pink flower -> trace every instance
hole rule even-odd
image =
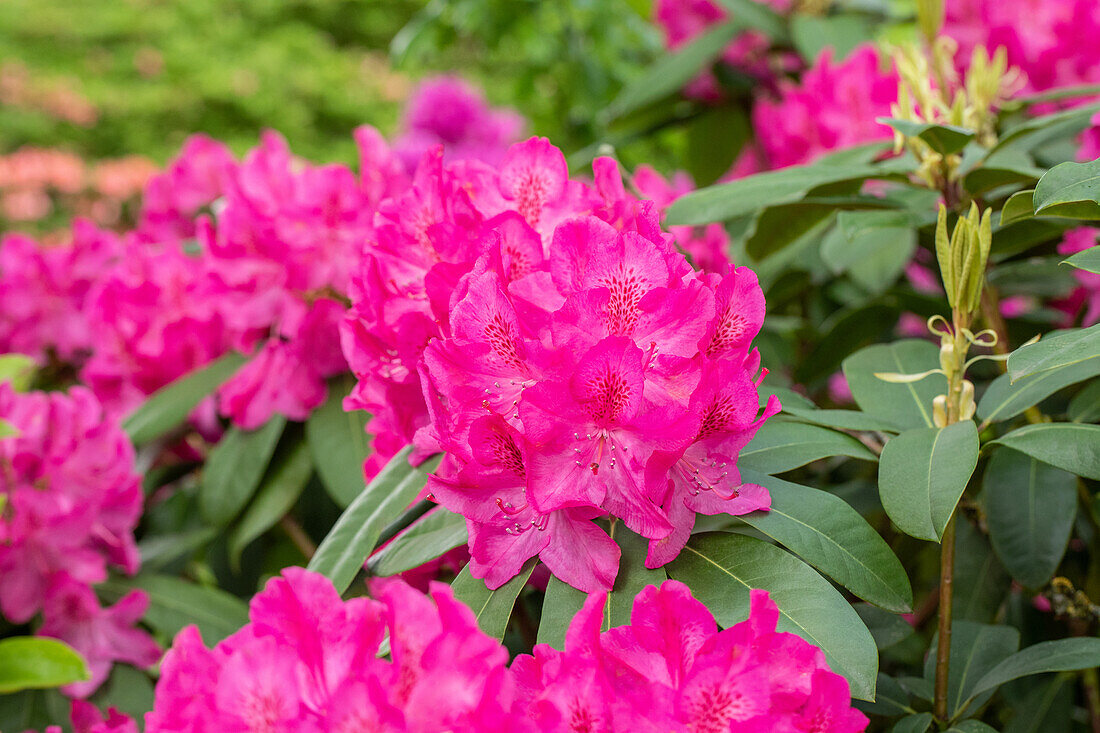
[[[500,163],[509,145],[517,141],[526,122],[516,111],[509,109],[491,109],[480,92],[459,77],[442,76],[428,79],[421,83],[412,95],[404,112],[401,134],[395,139],[394,150],[403,161],[407,170],[412,171],[424,153],[438,145],[443,145],[447,159],[451,161],[470,159],[495,165]]]
[[[134,626],[144,614],[149,602],[148,596],[141,590],[132,591],[108,609],[101,608],[95,594],[90,587],[61,574],[54,579],[45,597],[43,614],[44,620],[38,635],[57,638],[72,646],[88,663],[91,679],[62,687],[64,693],[74,697],[87,697],[106,679],[114,662],[123,662],[140,667],[152,666],[160,657],[160,649],[149,635]]]
[[[890,116],[890,105],[897,100],[898,77],[893,69],[883,70],[876,49],[868,44],[858,48],[840,63],[833,63],[831,50],[827,48],[802,77],[800,84],[780,83],[777,98],[761,97],[753,107],[752,120],[756,137],[771,169],[807,163],[832,150],[891,138],[891,129],[874,121],[878,116]]]
[[[188,138],[180,152],[168,165],[165,171],[154,177],[148,182],[143,193],[139,230],[142,237],[155,242],[195,236],[195,218],[204,209],[225,194],[236,171],[236,162],[226,145],[199,133]]]
[[[15,426],[21,434],[0,440],[0,489],[7,501],[0,523],[0,609],[9,620],[23,624],[37,612],[57,577],[64,575],[78,583],[89,584],[105,580],[107,565],[113,565],[131,574],[137,571],[139,558],[132,533],[142,510],[140,480],[134,469],[134,452],[129,440],[86,388],[74,387],[69,395],[58,393],[15,393],[9,384],[0,384],[0,418]]]
[[[723,272],[731,265],[728,258],[729,238],[722,223],[714,223],[702,228],[686,226],[668,227],[681,248],[691,259],[696,268],[705,272]],[[642,165],[634,172],[633,183],[644,198],[652,200],[663,212],[677,199],[695,189],[689,174],[677,172],[671,180],[667,180],[649,166]]]
[[[79,700],[74,700],[71,709],[71,721],[75,733],[138,733],[137,725],[134,720],[114,708],[110,708],[106,719],[92,704]]]

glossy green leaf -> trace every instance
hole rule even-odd
[[[349,389],[344,380],[332,380],[329,385],[328,397],[325,403],[311,413],[306,423],[306,437],[317,474],[326,490],[339,507],[346,508],[365,488],[363,465],[370,452],[365,426],[370,415],[360,410],[344,412],[343,399]]]
[[[898,721],[891,729],[891,733],[926,733],[933,722],[933,717],[931,713],[924,712],[907,716]]]
[[[571,586],[552,575],[547,584],[537,636],[537,644],[548,644],[557,650],[563,650],[567,631],[570,624],[577,612],[579,612],[587,598],[587,594]]]
[[[721,626],[727,627],[748,618],[751,589],[766,589],[780,610],[778,630],[793,632],[822,649],[832,670],[848,678],[854,698],[873,700],[878,663],[877,649],[873,639],[850,604],[828,582],[800,560],[774,545],[744,535],[717,533],[704,533],[692,537],[677,559],[667,566],[669,576],[688,585],[694,595],[710,609]]]
[[[876,688],[876,697],[874,702],[859,701],[855,703],[855,707],[869,715],[879,715],[887,717],[895,717],[901,715],[914,714],[915,710],[910,706],[910,696],[894,678],[880,672],[877,677]]]
[[[469,564],[464,568],[452,583],[452,589],[457,600],[469,606],[474,613],[482,632],[502,640],[507,628],[516,599],[533,571],[537,562],[533,559],[527,562],[517,576],[495,590],[488,589],[484,581],[471,577]]]
[[[1076,685],[1076,677],[1066,674],[1060,674],[1031,689],[1015,706],[1017,712],[1005,728],[1003,733],[1069,733]]]
[[[917,239],[911,215],[904,211],[844,211],[839,214],[835,232],[823,240],[821,251],[822,258],[835,274],[846,273],[870,292],[881,292],[896,281],[916,249]]]
[[[90,679],[90,674],[83,658],[70,646],[56,639],[44,637],[18,636],[0,639],[0,694],[16,692],[21,690],[50,688]]]
[[[157,570],[191,553],[217,536],[219,527],[201,527],[180,532],[148,534],[137,544],[141,557],[141,566],[145,571]]]
[[[34,360],[29,356],[17,353],[0,354],[0,383],[10,383],[15,392],[23,392],[30,388],[37,366]]]
[[[794,469],[816,460],[836,456],[846,456],[871,461],[878,460],[873,452],[857,440],[849,435],[816,425],[777,419],[771,419],[761,426],[756,435],[741,451],[738,457],[738,466],[769,474],[780,473]]]
[[[963,188],[972,196],[977,197],[989,191],[1011,185],[1032,184],[1044,174],[1045,170],[1023,162],[999,165],[988,163],[968,172],[962,179]]]
[[[1033,200],[1036,214],[1047,214],[1092,219],[1100,219],[1100,160],[1086,163],[1067,162],[1058,165],[1051,169],[1041,178],[1036,186]],[[1076,207],[1070,209],[1069,205]]]
[[[996,729],[978,720],[972,719],[961,721],[951,726],[945,733],[997,733]]]
[[[199,504],[204,518],[211,524],[220,525],[228,524],[252,498],[267,468],[286,423],[285,417],[276,415],[257,430],[246,431],[236,427],[230,428],[210,453],[203,469],[202,482],[199,492]]]
[[[879,494],[884,508],[895,525],[912,537],[938,542],[977,464],[979,445],[977,430],[973,421],[967,420],[942,428],[918,428],[904,432],[887,442],[880,457],[879,476]]]
[[[1100,354],[1092,358],[1062,367],[1058,367],[1030,375],[1013,382],[1010,374],[1003,374],[992,382],[977,404],[977,415],[985,424],[1007,421],[1062,389],[1100,374]]]
[[[985,674],[1013,655],[1019,647],[1020,635],[1018,630],[1010,626],[982,624],[968,621],[956,621],[952,626],[948,687],[948,712],[951,717],[958,715],[966,706],[969,700],[983,691],[977,689],[978,682]],[[937,655],[937,637],[933,636],[930,646],[931,651],[925,662],[924,675],[927,680],[933,681]]]
[[[236,564],[245,547],[277,523],[295,504],[305,488],[312,474],[312,460],[306,443],[299,439],[275,458],[257,490],[256,495],[239,522],[230,533],[228,540],[228,550],[231,563]]]
[[[1001,437],[994,442],[1017,450],[1048,464],[1083,477],[1100,480],[1100,425],[1072,423],[1038,423],[1024,426]]]
[[[910,611],[912,603],[912,591],[903,567],[888,545],[862,516],[841,499],[827,492],[742,469],[742,482],[765,486],[771,495],[771,509],[738,516],[741,520],[778,542],[864,600],[895,612]]]
[[[438,459],[418,468],[411,467],[407,461],[412,449],[408,446],[397,453],[343,513],[318,548],[308,567],[329,577],[340,592],[346,590],[374,549],[382,530],[405,510],[427,483],[427,474],[438,464]]]
[[[636,597],[647,585],[660,585],[667,577],[665,568],[651,569],[644,567],[649,541],[636,534],[626,527],[622,521],[613,521],[609,534],[620,548],[620,561],[618,573],[603,614],[602,630],[629,624],[631,611]]]
[[[1041,673],[1081,670],[1100,666],[1100,639],[1093,637],[1079,637],[1042,642],[1015,653],[981,675],[967,691],[966,703],[986,692],[993,691],[1001,685],[1012,680]]]
[[[914,635],[915,629],[901,616],[869,603],[858,603],[853,606],[863,622],[870,632],[880,650],[889,648]],[[881,699],[881,682],[882,674],[879,675],[880,684],[879,695],[875,700]]]
[[[248,608],[244,601],[219,589],[197,585],[176,577],[156,574],[142,573],[132,578],[112,577],[95,588],[106,600],[114,602],[136,588],[149,594],[150,604],[144,616],[145,623],[170,638],[192,623],[198,627],[205,642],[212,645],[235,632],[248,622]]]
[[[1077,497],[1077,479],[1074,475],[1053,467],[1010,449],[1000,449],[993,452],[983,480],[983,502],[992,545],[1002,563],[1015,579],[1028,588],[1040,588],[1052,577],[1065,552],[1076,513]]]
[[[793,203],[804,197],[811,189],[821,185],[875,178],[884,178],[911,170],[912,164],[907,161],[893,161],[880,164],[854,163],[843,164],[827,161],[805,166],[793,166],[779,170],[761,173],[731,182],[707,187],[688,194],[673,202],[667,214],[667,223],[673,225],[695,225],[727,220],[771,206]]]
[[[681,48],[665,55],[625,88],[606,110],[608,120],[616,119],[676,92],[718,57],[734,37],[744,31],[744,23],[728,22],[713,27]]]
[[[1001,227],[1034,216],[1034,206],[1033,201],[1034,189],[1015,192],[1005,203],[1001,211],[1000,223]]]
[[[890,422],[858,410],[840,409],[809,409],[799,406],[789,406],[787,402],[783,401],[783,413],[793,416],[803,421],[832,428],[855,431],[897,432],[897,428]]]
[[[1100,380],[1094,380],[1082,388],[1071,400],[1067,408],[1067,416],[1075,422],[1093,423],[1100,422]]]
[[[196,370],[160,389],[124,420],[123,427],[135,445],[142,445],[165,435],[182,425],[197,405],[235,374],[248,360],[238,353],[230,353]]]
[[[1011,585],[1011,578],[1001,564],[986,535],[973,527],[969,521],[958,521],[956,528],[956,543],[954,573],[953,619],[968,620],[983,623],[992,623],[1000,610]]]
[[[391,576],[420,566],[467,542],[468,537],[465,517],[438,506],[413,523],[371,557],[368,564],[371,574],[378,576]]]
[[[928,144],[935,152],[945,155],[956,153],[962,150],[976,135],[975,131],[962,127],[921,122],[885,117],[880,117],[875,119],[880,124],[888,126],[908,137],[916,137]]]
[[[1037,342],[1023,346],[1010,353],[1008,364],[1008,371],[1014,383],[1026,376],[1060,368],[1088,360],[1094,360],[1100,364],[1100,323],[1088,328],[1067,330],[1047,335]],[[1100,373],[1099,365],[1096,372]]]
[[[887,344],[879,344],[863,349],[844,360],[843,371],[856,402],[865,413],[892,423],[898,429],[932,426],[932,403],[935,397],[947,391],[946,377],[934,374],[916,382],[902,384],[887,382],[876,377],[876,373],[892,373],[909,374],[920,373],[939,367],[938,349],[935,344],[921,340],[906,340]]]
[[[756,260],[763,260],[801,241],[803,237],[812,237],[836,211],[836,204],[807,203],[799,200],[799,202],[768,207],[756,218],[752,232],[746,242],[746,252]]]
[[[821,381],[833,374],[853,352],[890,335],[897,326],[897,310],[880,302],[863,303],[861,298],[857,304],[834,313],[820,326],[818,342],[801,361],[794,374],[795,382],[804,384]]]
[[[1093,246],[1088,249],[1079,252],[1064,260],[1064,263],[1083,270],[1093,273],[1100,274],[1100,246]]]

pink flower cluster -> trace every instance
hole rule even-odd
[[[376,600],[360,597],[344,603],[324,576],[289,567],[252,600],[249,625],[209,650],[193,626],[181,632],[163,663],[154,710],[145,717],[148,733],[224,730],[379,731],[435,732],[625,730],[857,733],[868,720],[850,707],[847,682],[827,668],[822,652],[792,634],[776,633],[777,610],[764,591],[753,591],[750,619],[720,632],[709,612],[678,582],[648,588],[636,599],[631,625],[599,633],[605,595],[592,596],[570,626],[565,653],[541,645],[508,668],[508,652],[480,630],[470,609],[456,600],[448,587],[434,583],[428,598],[398,581],[377,581],[372,587]],[[388,634],[390,659],[378,656],[381,643]]]
[[[474,573],[496,588],[515,575],[528,558],[538,554],[557,576],[586,591],[611,587],[617,571],[618,548],[592,520],[610,513],[653,542],[648,561],[654,567],[674,559],[688,538],[696,512],[738,514],[769,506],[765,490],[741,484],[734,464],[738,452],[777,404],[758,417],[759,358],[750,345],[764,318],[764,299],[754,274],[745,267],[721,274],[697,274],[660,229],[655,205],[627,196],[615,161],[601,158],[594,163],[594,186],[569,179],[563,154],[544,139],[534,138],[510,148],[499,169],[471,161],[445,165],[438,151],[424,156],[409,191],[380,205],[375,238],[352,285],[353,307],[342,329],[344,352],[360,381],[345,407],[371,411],[377,462],[414,438],[423,455],[444,450],[449,456],[429,489],[443,505],[468,517]]]
[[[0,610],[9,621],[22,625],[42,611],[43,622],[37,633],[63,639],[87,659],[92,679],[65,687],[66,693],[83,698],[99,687],[116,661],[147,667],[159,658],[159,648],[146,633],[134,627],[146,609],[148,598],[142,591],[133,591],[111,608],[102,608],[91,586],[106,579],[108,564],[132,575],[141,563],[132,533],[142,510],[142,493],[129,440],[87,389],[76,387],[69,393],[15,393],[8,383],[0,384],[0,418],[17,428],[19,435],[0,439],[0,497],[4,501],[0,519]]]

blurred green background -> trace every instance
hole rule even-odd
[[[317,161],[354,160],[351,128],[369,122],[388,134],[396,128],[402,103],[420,77],[456,69],[483,87],[492,104],[514,106],[532,121],[532,132],[548,136],[569,153],[600,139],[599,115],[616,93],[661,53],[661,33],[649,23],[649,0],[463,0],[420,2],[406,0],[6,0],[0,4],[0,154],[28,144],[64,148],[90,160],[139,153],[161,163],[170,157],[188,134],[202,131],[227,142],[238,154],[255,143],[260,129],[273,128],[285,134],[296,152]]]

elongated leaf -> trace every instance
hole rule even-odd
[[[90,674],[83,658],[67,644],[53,638],[24,636],[0,639],[0,695],[22,690],[50,688],[89,679]]]
[[[840,498],[826,492],[743,469],[741,473],[743,482],[761,485],[768,489],[772,502],[770,510],[751,512],[738,518],[781,544],[864,600],[898,613],[910,610],[912,603],[912,590],[902,565],[883,539],[859,514]]]
[[[877,650],[873,639],[850,604],[823,578],[807,565],[781,549],[760,540],[737,534],[706,533],[693,536],[678,558],[667,566],[669,576],[688,585],[694,595],[708,607],[722,626],[728,627],[748,617],[751,589],[767,589],[780,611],[779,630],[794,632],[823,650],[832,670],[848,678],[854,698],[873,700],[878,665]]]
[[[172,576],[143,573],[131,578],[112,577],[95,588],[107,600],[113,602],[135,589],[141,589],[149,595],[150,604],[144,617],[146,623],[168,637],[173,637],[186,626],[194,624],[198,627],[206,643],[212,645],[235,632],[248,622],[248,608],[243,601],[219,589],[196,585]]]
[[[215,527],[202,527],[175,533],[146,535],[137,545],[141,556],[141,566],[145,571],[157,570],[194,551],[214,538],[219,530]]]
[[[961,721],[951,726],[945,733],[997,733],[996,729],[983,722],[973,719]]]
[[[1079,205],[1082,216],[1072,217],[1093,219],[1100,218],[1100,171],[1100,162],[1093,161],[1086,163],[1067,162],[1058,165],[1051,169],[1041,178],[1036,186],[1033,200],[1036,214],[1048,213],[1067,216],[1060,208],[1069,205]]]
[[[255,492],[267,468],[286,423],[285,417],[275,415],[264,425],[254,431],[245,431],[235,427],[231,428],[211,452],[203,470],[203,479],[199,494],[199,505],[205,519],[211,524],[220,525],[228,524],[248,502]]]
[[[881,452],[879,472],[879,491],[883,506],[890,518],[901,530],[914,537],[938,542],[977,464],[979,445],[977,430],[973,421],[967,420],[942,428],[919,428],[907,431],[890,440]]]
[[[983,425],[1008,420],[1064,388],[1100,374],[1100,354],[1086,360],[1022,377],[1014,383],[1010,374],[1001,375],[991,383],[977,405],[977,416],[983,420]]]
[[[91,701],[103,711],[113,707],[121,712],[140,720],[145,713],[153,709],[155,701],[154,685],[146,673],[128,665],[115,664],[107,680],[95,693]]]
[[[1034,189],[1015,192],[1005,203],[1001,211],[1000,223],[1001,227],[1034,216],[1034,206],[1033,201]]]
[[[344,380],[333,380],[329,385],[329,393],[326,402],[312,413],[306,423],[306,437],[317,473],[327,492],[340,507],[347,507],[365,488],[363,465],[370,452],[365,427],[369,415],[361,410],[345,412],[342,405],[344,396],[349,390]]]
[[[885,610],[877,606],[867,603],[858,603],[853,606],[863,622],[870,632],[880,651],[889,648],[914,635],[914,628],[899,615]],[[876,700],[881,699],[881,680],[883,675],[880,673],[879,679],[880,683],[879,695]]]
[[[719,56],[733,38],[744,30],[744,25],[736,22],[727,22],[716,26],[702,34],[683,47],[662,57],[637,79],[630,83],[610,105],[606,113],[608,119],[616,119],[678,91]]]
[[[989,191],[1006,186],[1021,184],[1031,184],[1036,181],[1044,174],[1045,170],[1025,162],[1017,162],[998,165],[987,163],[967,173],[962,180],[964,189],[973,196],[977,197]]]
[[[897,432],[897,428],[890,422],[857,410],[841,409],[807,409],[800,406],[789,406],[784,400],[783,405],[783,412],[806,422],[843,430],[885,432]]]
[[[1018,630],[1010,626],[981,624],[968,621],[954,622],[952,629],[948,685],[948,713],[953,717],[962,711],[971,697],[981,693],[975,689],[977,681],[1004,660],[1011,657],[1019,647],[1020,635]],[[925,680],[933,681],[936,663],[937,637],[934,636],[930,647],[932,651],[926,659],[924,671]]]
[[[614,586],[605,607],[601,629],[605,630],[630,623],[630,616],[635,598],[647,585],[660,585],[667,577],[665,568],[649,569],[644,566],[649,542],[631,531],[620,521],[615,521],[610,528],[610,535],[620,549],[620,563]]]
[[[831,48],[833,52],[832,58],[838,62],[844,59],[859,45],[872,34],[865,16],[853,14],[822,16],[807,14],[794,14],[791,19],[791,35],[795,47],[807,62],[813,63],[825,48]]]
[[[916,713],[910,705],[910,696],[895,679],[883,673],[879,673],[877,677],[876,692],[876,700],[872,703],[861,701],[854,706],[869,715],[879,715],[890,717]]]
[[[1088,328],[1067,330],[1048,335],[1036,343],[1025,345],[1011,353],[1008,362],[1008,371],[1014,383],[1024,377],[1088,360],[1100,361],[1100,323]]]
[[[537,643],[549,645],[558,650],[563,650],[568,627],[576,614],[582,607],[587,598],[587,594],[572,587],[555,576],[551,576],[547,584],[538,631]]]
[[[765,172],[734,181],[697,190],[678,199],[668,208],[667,223],[674,225],[695,225],[728,220],[766,207],[797,202],[813,188],[827,184],[886,177],[911,170],[912,166],[909,162],[892,161],[880,164],[852,163],[842,164],[831,161],[805,166],[792,166],[781,170]]]
[[[1000,562],[986,535],[976,529],[967,521],[957,521],[956,542],[954,572],[953,619],[966,620],[982,623],[993,623],[1009,590],[1010,577]]]
[[[1067,408],[1067,415],[1075,422],[1094,423],[1100,421],[1100,380],[1094,380],[1080,390],[1070,402]]]
[[[1018,703],[1013,705],[1017,712],[1005,728],[1003,733],[1069,733],[1075,688],[1075,679],[1067,674],[1060,674],[1029,691]]]
[[[1051,578],[1064,555],[1076,513],[1077,495],[1076,476],[1009,449],[1001,449],[993,452],[983,480],[983,500],[992,545],[1001,561],[1014,578],[1028,588],[1039,588]]]
[[[933,714],[925,712],[907,716],[897,722],[891,730],[891,733],[926,733],[933,722]]]
[[[532,558],[523,568],[517,576],[496,590],[489,590],[483,580],[473,578],[470,574],[470,565],[466,566],[451,584],[456,599],[471,607],[483,632],[498,639],[503,639],[506,631],[516,599],[529,578],[537,562]]]
[[[231,563],[236,564],[244,548],[278,522],[295,504],[309,481],[312,471],[312,460],[307,446],[303,440],[299,440],[277,457],[264,477],[253,501],[229,536],[228,549]]]
[[[838,225],[833,234],[823,240],[821,251],[822,258],[835,274],[846,272],[857,282],[871,292],[881,292],[895,281],[911,258],[916,247],[916,235],[911,215],[904,211],[843,211],[838,216]]]
[[[1100,274],[1100,246],[1093,246],[1074,255],[1064,260],[1064,264],[1068,264],[1079,269],[1085,270],[1092,273]]]
[[[308,567],[329,577],[340,592],[345,591],[374,549],[382,530],[402,513],[425,486],[428,473],[438,464],[436,460],[417,469],[409,465],[408,458],[412,449],[410,445],[398,452],[344,512],[318,548]]]
[[[875,373],[892,373],[907,374],[920,373],[939,367],[938,349],[933,343],[920,340],[905,340],[889,344],[881,344],[868,347],[848,357],[843,363],[843,371],[856,402],[865,413],[890,422],[898,429],[932,426],[932,402],[937,395],[947,393],[946,378],[936,373],[917,382],[903,383],[891,383],[877,377]]]
[[[772,40],[781,41],[787,39],[787,31],[782,17],[769,6],[750,0],[717,0],[743,27],[759,31]]]
[[[1024,426],[1005,435],[993,442],[1015,449],[1048,464],[1083,477],[1100,480],[1100,425],[1069,423],[1041,423]]]
[[[444,554],[454,548],[465,544],[468,538],[465,518],[439,506],[423,516],[398,535],[370,558],[369,567],[371,574],[379,576],[389,576],[415,568]]]
[[[819,459],[842,455],[870,461],[878,460],[875,454],[857,440],[849,435],[815,425],[772,419],[764,424],[753,439],[739,454],[738,466],[769,474],[785,472]]]
[[[15,353],[0,354],[0,383],[10,383],[14,391],[23,392],[30,388],[36,368],[36,364],[32,358],[23,354]]]
[[[992,691],[1006,682],[1028,676],[1042,673],[1080,670],[1100,666],[1100,639],[1092,637],[1082,638],[1070,638],[1044,642],[1033,645],[1008,657],[980,677],[969,690],[964,706],[983,693]]]
[[[144,403],[124,420],[123,427],[135,445],[142,445],[165,435],[181,425],[200,402],[233,376],[248,360],[238,353],[230,353],[200,368],[157,391]]]
[[[875,119],[880,124],[888,126],[908,137],[916,137],[928,144],[933,150],[942,155],[952,154],[960,151],[976,136],[975,131],[957,126],[928,123],[885,117],[880,117]]]

